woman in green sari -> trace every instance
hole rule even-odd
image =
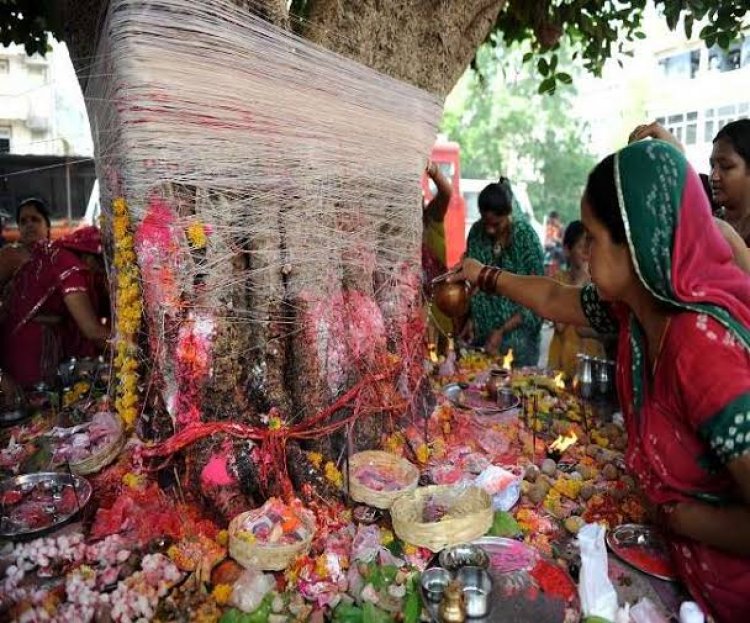
[[[481,220],[473,225],[468,236],[466,257],[474,259],[484,264],[522,275],[544,275],[543,250],[537,235],[529,223],[512,216],[513,196],[509,181],[502,177],[499,182],[490,184],[482,190],[478,198]],[[541,318],[528,309],[505,297],[491,296],[484,292],[478,292],[472,296],[469,319],[464,329],[463,336],[476,345],[484,347],[489,353],[494,354],[512,349],[516,366],[537,365],[539,358]]]

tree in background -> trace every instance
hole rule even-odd
[[[281,27],[291,29],[301,36],[387,74],[442,95],[447,94],[468,64],[477,64],[476,51],[482,41],[529,44],[526,62],[534,61],[541,80],[540,90],[551,91],[570,80],[570,76],[557,68],[558,49],[562,44],[570,47],[581,59],[586,70],[599,76],[606,60],[645,36],[640,28],[647,0],[460,0],[409,2],[396,0],[231,0]],[[0,5],[0,42],[6,45],[12,42],[23,44],[28,53],[46,53],[48,34],[68,44],[81,81],[85,83],[87,63],[94,53],[102,16],[110,0],[1,0]],[[748,10],[748,0],[652,0],[672,31],[681,25],[689,38],[694,23],[703,20],[700,36],[709,47],[717,44],[726,49],[742,31]]]
[[[586,148],[586,126],[571,114],[571,103],[575,93],[573,86],[558,87],[553,95],[539,95],[539,82],[533,66],[523,61],[526,48],[519,46],[507,46],[500,40],[479,49],[476,59],[476,71],[468,71],[447,101],[441,130],[461,145],[462,170],[464,177],[494,179],[503,173],[513,181],[526,183],[530,200],[539,219],[551,210],[557,210],[565,221],[577,218],[581,193],[588,173],[596,161]],[[554,72],[569,76],[577,74],[568,49],[562,48],[558,52]]]

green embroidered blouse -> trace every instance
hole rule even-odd
[[[539,357],[540,337],[542,319],[526,308],[504,297],[478,292],[471,299],[470,317],[473,322],[475,342],[479,345],[484,345],[491,332],[500,327],[515,314],[521,312],[522,324],[516,329],[504,335],[501,350],[513,349],[515,363],[520,366],[529,365],[537,365]],[[543,252],[538,236],[530,224],[518,218],[513,218],[511,234],[511,244],[496,254],[494,248],[494,242],[485,232],[481,221],[475,223],[470,230],[467,242],[467,256],[486,264],[521,275],[544,275]]]

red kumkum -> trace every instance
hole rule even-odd
[[[656,552],[649,551],[641,548],[626,547],[618,549],[617,553],[623,560],[640,570],[653,575],[667,577],[676,577],[676,573],[671,561],[666,553]]]
[[[555,564],[540,559],[530,573],[535,580],[540,589],[545,593],[561,598],[567,602],[572,601],[576,593],[576,586],[564,570]]]

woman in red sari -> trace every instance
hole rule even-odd
[[[617,383],[628,432],[627,464],[650,501],[663,512],[672,554],[680,574],[694,598],[719,621],[744,621],[750,613],[750,279],[733,263],[732,252],[714,222],[700,180],[679,151],[663,141],[638,142],[603,160],[590,174],[580,212],[590,240],[590,268],[594,286],[566,286],[544,278],[499,273],[472,260],[465,260],[460,277],[510,298],[555,321],[592,327],[604,333],[616,327],[619,334]]]
[[[85,354],[81,336],[101,346],[109,336],[109,329],[102,324],[96,312],[96,297],[93,274],[85,260],[87,256],[101,255],[101,241],[98,229],[89,226],[55,242],[40,241],[32,249],[31,259],[19,269],[12,282],[10,295],[0,327],[0,367],[3,372],[4,391],[9,392],[12,383],[21,387],[29,387],[41,381],[50,382],[54,380],[58,363],[64,355]]]

